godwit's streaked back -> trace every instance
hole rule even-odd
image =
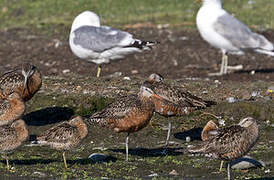
[[[229,162],[233,160],[241,157],[248,153],[252,147],[253,147],[257,140],[259,135],[259,131],[258,126],[255,119],[251,118],[252,117],[248,117],[243,119],[237,124],[230,126],[231,127],[220,128],[216,130],[213,130],[216,135],[212,136],[205,141],[203,141],[199,146],[189,148],[188,151],[191,153],[201,153],[208,154],[212,157],[222,160],[229,161]],[[230,165],[228,162],[228,179],[230,179]]]
[[[24,121],[20,119],[12,123],[12,124],[0,126],[0,153],[3,154],[7,154],[12,152],[16,149],[21,146],[24,141],[28,138],[28,130]],[[7,155],[5,156],[6,160],[7,167],[8,171],[10,169]]]
[[[148,80],[143,83],[143,86],[150,88],[153,91],[152,100],[154,103],[155,107],[155,111],[164,116],[168,118],[168,132],[166,141],[166,145],[168,145],[168,143],[170,135],[171,127],[171,123],[169,117],[172,116],[179,116],[189,114],[189,113],[199,109],[205,108],[216,103],[212,101],[206,101],[200,98],[193,95],[187,91],[181,88],[176,86],[172,86],[163,82],[163,77],[160,75],[155,74],[151,74],[148,79]]]
[[[0,99],[0,126],[4,125],[9,124],[18,119],[22,116],[25,110],[25,104],[21,97],[15,91],[4,98],[2,99]],[[0,89],[0,93],[2,92]]]
[[[142,86],[138,95],[131,95],[122,97],[111,104],[106,108],[101,111],[94,114],[87,120],[91,124],[98,124],[104,127],[107,127],[114,130],[116,132],[127,132],[126,143],[126,161],[128,161],[128,146],[129,134],[138,131],[147,126],[152,116],[154,111],[154,107],[151,101],[151,97],[152,93],[150,89]]]
[[[0,78],[0,86],[3,91],[0,95],[0,97],[4,97],[4,96],[9,94],[12,92],[16,92],[21,96],[24,101],[27,101],[31,99],[34,95],[40,88],[42,84],[42,79],[41,74],[36,67],[28,63],[23,63],[22,65],[15,69],[7,72],[3,74]]]
[[[52,148],[63,151],[63,155],[64,165],[66,169],[67,167],[66,159],[65,155],[65,151],[74,150],[87,135],[88,134],[88,130],[86,125],[80,116],[78,116],[72,119],[73,120],[63,122],[49,129],[42,134],[38,136],[37,137],[37,143],[40,145],[50,146]]]

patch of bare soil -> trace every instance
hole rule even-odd
[[[216,49],[211,47],[202,39],[197,31],[188,31],[177,28],[173,29],[141,28],[137,29],[125,29],[141,39],[160,41],[160,44],[151,51],[126,57],[125,59],[115,61],[110,64],[103,65],[102,76],[106,76],[117,72],[121,72],[125,75],[137,74],[142,77],[144,77],[153,72],[157,72],[170,79],[178,79],[188,77],[195,77],[206,78],[209,72],[218,72],[221,61],[221,53]],[[76,57],[71,51],[68,42],[68,37],[69,29],[63,28],[62,32],[53,33],[52,37],[45,36],[28,29],[13,29],[4,31],[0,31],[0,73],[24,61],[29,60],[41,69],[44,75],[61,75],[72,72],[77,74],[89,76],[95,76],[97,68],[95,64],[84,61]],[[250,80],[253,81],[259,80],[270,81],[274,79],[274,58],[266,55],[249,53],[243,56],[229,55],[229,65],[237,65],[242,64],[244,68],[240,71],[235,72],[221,77],[211,77],[214,79],[242,81]],[[270,40],[274,39],[274,31],[268,31],[266,32],[260,32]],[[254,75],[250,75],[252,70],[256,71]]]

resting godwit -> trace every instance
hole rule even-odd
[[[23,114],[25,110],[25,104],[20,96],[15,92],[14,92],[2,99],[0,99],[0,126],[5,125],[11,123],[16,120],[20,118]],[[2,92],[0,89],[0,93]]]
[[[0,153],[2,154],[6,154],[10,153],[22,145],[22,141],[23,143],[28,137],[28,131],[26,125],[24,121],[20,119],[21,120],[17,120],[10,125],[6,125],[0,126]],[[9,170],[10,168],[7,154],[5,157],[6,161],[7,169]]]
[[[248,117],[241,120],[239,124],[233,125],[229,127],[221,128],[214,130],[213,135],[207,139],[198,146],[189,148],[188,151],[191,153],[199,153],[210,154],[212,158],[217,158],[222,160],[231,161],[241,157],[248,153],[252,147],[253,147],[257,140],[259,135],[259,131],[258,126],[255,119],[251,118],[252,117]],[[228,163],[227,172],[228,170],[228,179],[230,179],[230,163]],[[209,135],[212,132],[208,131]]]
[[[24,101],[26,101],[30,100],[33,96],[40,88],[42,84],[42,80],[41,75],[40,73],[36,67],[28,63],[23,63],[20,68],[17,68],[11,71],[9,71],[3,74],[0,78],[0,86],[4,93],[0,95],[2,97],[3,97],[12,92],[16,92],[21,96]]]
[[[69,121],[63,122],[49,129],[41,135],[37,136],[37,144],[42,145],[49,146],[57,150],[62,150],[63,152],[63,159],[65,168],[67,168],[66,158],[65,155],[65,151],[74,150],[87,135],[88,134],[88,130],[86,124],[85,124],[80,116],[78,116]]]
[[[193,111],[199,109],[201,109],[217,103],[210,101],[206,101],[200,98],[193,95],[187,91],[184,90],[178,87],[172,86],[164,83],[163,81],[163,77],[160,75],[154,73],[149,76],[148,80],[143,83],[143,86],[150,88],[153,91],[152,100],[154,103],[156,112],[168,118],[168,132],[166,140],[166,146],[168,145],[171,129],[171,123],[169,117],[172,116],[179,116],[188,114]]]
[[[69,40],[69,43],[72,51],[76,56],[89,62],[96,63],[98,66],[97,77],[101,76],[100,75],[101,69],[100,65],[104,63],[108,63],[112,60],[121,59],[130,54],[141,52],[144,50],[148,50],[156,43],[152,42],[144,41],[134,38],[133,35],[127,32],[116,29],[106,26],[101,26],[99,16],[93,12],[89,11],[85,11],[76,16],[72,24]]]
[[[108,127],[118,133],[121,132],[127,132],[126,141],[126,161],[128,161],[128,146],[129,134],[138,131],[147,126],[152,116],[154,111],[154,107],[152,102],[150,98],[152,94],[151,89],[141,86],[140,91],[138,95],[131,95],[122,97],[101,111],[94,114],[87,120],[91,124],[98,124],[104,127]]]
[[[255,52],[269,55],[274,57],[274,47],[273,43],[268,41],[264,36],[253,32],[245,25],[227,12],[222,7],[222,0],[199,0],[203,2],[202,6],[199,10],[197,14],[196,21],[197,27],[203,39],[208,42],[212,46],[221,50],[222,52],[222,61],[221,68],[219,73],[212,73],[209,75],[222,75],[227,73],[228,65],[228,58],[227,53],[236,54],[241,55],[248,51],[252,51]]]

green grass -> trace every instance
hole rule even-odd
[[[76,15],[85,10],[92,10],[100,15],[102,23],[111,25],[120,26],[127,24],[132,24],[146,22],[150,22],[154,24],[182,24],[183,27],[188,26],[195,27],[195,16],[200,6],[201,5],[193,0],[138,0],[134,1],[130,0],[48,0],[0,0],[0,29],[7,28],[32,26],[40,29],[44,27],[47,29],[61,25],[66,27],[70,27],[72,20]],[[273,0],[224,0],[224,8],[235,15],[239,19],[248,25],[255,28],[274,29],[274,5]],[[251,4],[247,2],[253,2]]]

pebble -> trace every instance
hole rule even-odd
[[[65,69],[61,72],[64,74],[66,74],[70,72],[70,70],[69,69]]]
[[[219,120],[218,121],[219,125],[221,126],[225,126],[225,120],[221,119]]]
[[[228,97],[226,100],[229,102],[227,103],[232,103],[236,102],[236,99],[233,97]]]
[[[33,172],[33,175],[36,175],[42,177],[46,177],[46,174],[38,171]]]
[[[175,170],[173,169],[170,173],[169,171],[169,175],[173,175],[176,176],[180,174]]]
[[[186,142],[190,142],[191,140],[190,136],[187,136],[186,138]]]
[[[132,69],[131,74],[138,74],[139,73],[138,70],[133,70]]]
[[[147,176],[151,177],[155,177],[159,175],[156,173],[154,173]]]
[[[96,162],[101,162],[107,159],[109,156],[101,153],[94,153],[92,154],[88,157],[88,158],[93,161]]]
[[[234,169],[247,169],[257,167],[264,167],[265,165],[266,164],[262,161],[258,161],[249,156],[244,156],[244,157],[237,159],[231,162],[231,168]]]
[[[131,78],[127,76],[122,79],[127,80],[129,80],[130,82]]]

